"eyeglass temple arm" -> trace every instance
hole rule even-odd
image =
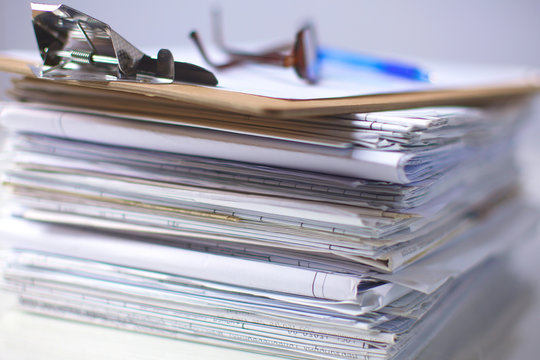
[[[208,55],[203,47],[199,37],[196,31],[192,31],[190,34],[190,38],[193,40],[199,51],[204,60],[211,66],[217,69],[223,69],[234,66],[239,65],[244,62],[244,60],[238,59],[234,59],[228,62],[220,64],[216,63],[209,58]]]
[[[282,66],[292,66],[294,59],[290,56],[280,54],[273,51],[259,55],[255,54],[238,52],[228,53],[232,57],[231,61],[221,64],[217,64],[210,59],[203,47],[197,32],[193,30],[190,34],[191,39],[194,41],[203,58],[208,64],[217,69],[224,69],[242,64],[242,63],[251,62],[267,63]]]
[[[281,53],[290,49],[291,45],[290,44],[272,47],[272,48],[264,51],[259,54],[248,53],[231,49],[225,45],[223,34],[223,30],[222,13],[220,8],[216,8],[212,10],[212,23],[213,37],[214,41],[220,50],[232,56],[253,57],[270,57],[275,56],[281,59],[285,56]]]

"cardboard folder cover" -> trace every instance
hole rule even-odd
[[[368,84],[361,84],[372,75],[357,71],[353,71],[345,84],[343,73],[336,81],[336,88],[332,89],[323,82],[316,86],[294,83],[288,78],[281,82],[269,84],[269,77],[276,75],[283,75],[282,71],[289,72],[285,69],[259,71],[252,66],[226,73],[217,73],[221,84],[216,87],[208,87],[176,83],[159,85],[125,82],[88,82],[66,81],[62,83],[74,88],[90,88],[108,91],[102,97],[108,96],[111,92],[146,96],[159,108],[163,101],[171,101],[180,108],[186,106],[219,110],[256,116],[270,116],[278,118],[305,117],[376,111],[439,105],[481,105],[534,93],[540,89],[540,76],[534,72],[522,69],[492,69],[469,67],[465,68],[445,67],[440,70],[441,81],[433,84],[415,83],[398,83],[383,77],[388,83],[388,88],[379,81],[373,93],[369,88],[375,82],[371,78]],[[34,76],[29,67],[34,62],[23,57],[15,57],[11,55],[0,55],[0,70],[32,77]],[[283,94],[283,96],[267,96],[263,94]],[[253,88],[252,83],[260,83],[259,88]],[[334,91],[338,88],[344,91]],[[354,92],[357,84],[358,91]]]

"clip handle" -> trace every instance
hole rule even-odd
[[[158,53],[157,59],[153,59],[146,55],[141,59],[137,67],[137,72],[160,77],[171,79],[178,82],[186,82],[199,84],[203,85],[214,86],[218,85],[218,80],[213,73],[199,66],[193,64],[181,62],[174,62],[172,53],[166,49],[161,49]]]

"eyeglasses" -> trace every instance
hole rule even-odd
[[[211,66],[217,69],[225,69],[247,63],[263,63],[286,67],[293,67],[297,75],[311,84],[315,84],[319,79],[319,68],[318,49],[315,31],[311,24],[306,25],[299,30],[296,35],[295,41],[289,54],[284,54],[285,49],[291,46],[280,47],[257,54],[231,50],[225,46],[221,34],[221,18],[219,13],[214,12],[213,20],[214,35],[216,43],[220,49],[230,56],[230,61],[220,64],[218,64],[210,60],[196,31],[192,31],[190,36],[196,45],[204,60]]]

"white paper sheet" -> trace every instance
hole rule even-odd
[[[133,242],[122,238],[78,229],[40,223],[32,223],[7,217],[0,222],[1,235],[14,246],[59,254],[103,261],[126,266],[139,267],[185,276],[249,287],[260,288],[264,284],[264,289],[314,297],[320,297],[336,300],[354,300],[357,294],[356,288],[360,283],[362,277],[326,273],[300,268],[293,268],[275,263],[258,262],[196,252],[149,243]],[[488,221],[477,226],[476,231],[468,232],[446,247],[423,260],[417,262],[398,272],[388,275],[366,271],[366,276],[384,280],[425,293],[431,293],[451,278],[457,277],[492,256],[511,248],[517,242],[523,240],[529,230],[538,222],[539,214],[536,209],[524,206],[522,202],[517,201],[497,209],[488,217]],[[503,223],[511,223],[511,226],[500,228]],[[281,277],[288,278],[287,282],[280,281]]]
[[[409,182],[402,167],[411,156],[402,153],[386,152],[358,148],[350,149],[338,149],[277,140],[253,137],[207,130],[128,120],[119,118],[55,111],[46,111],[26,105],[4,103],[0,108],[0,125],[15,131],[37,132],[52,136],[67,137],[72,139],[153,150],[217,158],[311,171],[362,178],[404,183]]]
[[[192,251],[144,242],[137,243],[118,237],[71,228],[36,223],[31,226],[27,222],[14,219],[1,219],[0,224],[3,233],[2,237],[13,246],[90,259],[128,266],[145,268],[173,274],[248,287],[260,288],[264,286],[266,290],[337,300],[355,300],[357,295],[357,288],[361,281],[359,277],[326,273],[305,269],[286,267],[279,277],[276,272],[280,267],[270,263],[257,262]],[[284,276],[288,281],[281,281]]]
[[[468,271],[492,256],[509,252],[522,242],[527,241],[532,229],[539,225],[540,211],[536,208],[527,205],[522,202],[517,202],[494,210],[494,214],[490,216],[487,222],[477,225],[472,234],[466,233],[446,248],[427,257],[410,266],[392,274],[373,274],[374,277],[406,286],[425,293],[431,293],[449,279],[455,278]]]

